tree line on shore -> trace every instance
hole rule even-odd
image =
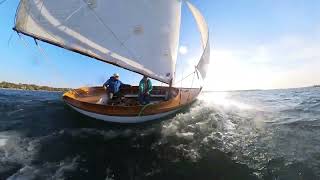
[[[69,88],[57,88],[46,86],[40,86],[33,84],[20,84],[22,83],[17,84],[3,81],[4,82],[0,82],[0,88],[13,89],[30,90],[36,90],[53,91],[67,91],[71,89]]]

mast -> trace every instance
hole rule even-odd
[[[169,90],[168,95],[168,99],[171,99],[172,95],[173,79],[172,78],[169,84]]]

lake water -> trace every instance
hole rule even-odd
[[[199,96],[198,101],[189,108],[166,120],[137,125],[121,125],[102,122],[83,116],[67,107],[61,99],[61,93],[8,90],[0,90],[0,179],[101,179],[105,180],[118,179],[130,180],[135,179],[205,179],[242,180],[259,179],[282,180],[307,180],[320,179],[320,88],[302,88],[298,89],[255,91],[221,92],[206,92]]]

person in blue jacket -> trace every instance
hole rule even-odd
[[[106,81],[103,85],[103,87],[107,90],[108,96],[109,99],[113,99],[114,96],[120,97],[124,96],[120,93],[120,91],[121,86],[128,86],[130,85],[123,84],[119,79],[119,75],[120,74],[116,73]]]
[[[143,105],[151,103],[150,102],[150,94],[153,88],[152,85],[151,80],[146,76],[145,75],[141,81],[140,80],[139,87],[139,103]]]

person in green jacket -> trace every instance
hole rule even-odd
[[[153,88],[152,85],[151,80],[146,76],[145,75],[141,81],[140,80],[139,87],[139,100],[140,104],[144,104],[143,105],[151,103],[150,102],[150,94]]]

